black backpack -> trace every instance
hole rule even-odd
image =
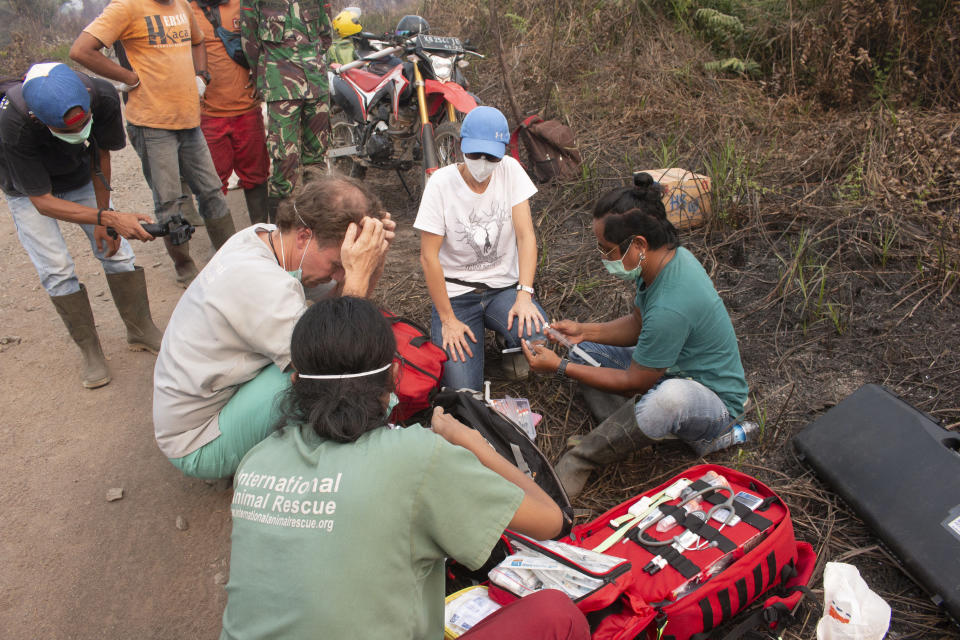
[[[480,432],[496,451],[530,477],[559,505],[563,513],[564,525],[561,535],[566,535],[571,528],[573,519],[573,508],[552,466],[536,445],[527,437],[522,428],[505,418],[469,391],[458,391],[443,389],[434,396],[432,405],[442,407],[444,411],[470,427]]]

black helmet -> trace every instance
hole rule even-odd
[[[411,36],[419,34],[429,34],[429,25],[427,21],[421,17],[416,15],[405,15],[398,23],[396,29],[396,35],[403,36]]]

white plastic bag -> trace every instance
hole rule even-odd
[[[891,608],[881,597],[871,590],[862,578],[855,566],[843,563],[827,562],[824,574],[824,614],[817,626],[817,640],[882,640],[886,634],[890,623]]]

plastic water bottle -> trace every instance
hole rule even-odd
[[[733,425],[727,432],[713,440],[703,441],[697,441],[690,443],[698,455],[704,455],[725,449],[734,446],[739,445],[751,439],[759,431],[759,424],[749,421],[742,421]]]

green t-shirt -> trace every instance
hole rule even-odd
[[[635,304],[641,312],[642,329],[632,357],[637,364],[650,368],[665,368],[669,376],[691,378],[716,392],[734,418],[742,413],[748,390],[733,326],[726,308],[703,267],[687,249],[680,247],[673,258],[665,265],[649,287],[638,279]]]
[[[417,426],[401,430],[375,429],[349,445],[321,439],[311,430],[290,426],[271,435],[247,454],[234,477],[233,522],[230,574],[221,640],[266,638],[439,639],[443,638],[444,558],[451,557],[474,570],[483,564],[523,499],[523,491],[482,465],[469,450],[452,445],[429,430]]]

